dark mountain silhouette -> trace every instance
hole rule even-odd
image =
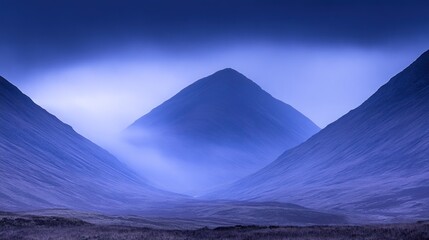
[[[114,157],[104,150],[78,134],[70,127],[37,105],[33,101],[5,79],[0,76],[0,208],[15,210],[61,207],[96,210],[103,209],[111,210],[123,208],[125,202],[129,208],[139,207],[152,199],[169,199],[168,194],[148,186],[145,180],[130,170]]]
[[[144,147],[151,147],[157,150],[167,158],[174,159],[174,164],[180,166],[191,180],[186,186],[180,185],[175,190],[184,190],[190,192],[200,192],[214,186],[235,180],[259,169],[278,156],[286,149],[293,147],[304,141],[320,129],[313,122],[292,107],[274,98],[255,83],[236,71],[228,68],[217,72],[194,83],[184,89],[177,94],[136,121],[127,129],[128,139],[137,146]],[[174,183],[181,180],[175,178]]]
[[[429,217],[429,50],[403,71],[394,77],[359,107],[351,111],[316,134],[304,143],[287,151],[271,164],[259,171],[233,184],[221,191],[208,195],[207,197],[241,199],[286,201],[318,208],[343,209],[368,213],[381,213],[385,216],[414,217]]]

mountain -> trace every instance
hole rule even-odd
[[[161,182],[171,190],[182,191],[189,193],[198,193],[218,185],[234,181],[263,167],[271,160],[281,154],[284,150],[296,146],[320,130],[313,122],[292,107],[274,98],[255,83],[233,69],[227,68],[195,82],[133,123],[125,132],[128,141],[137,147],[154,149],[165,158],[170,160],[169,166],[175,165],[183,174],[169,181],[162,179],[157,179],[153,182]]]
[[[125,207],[132,209],[143,205],[155,199],[169,199],[170,195],[147,185],[146,180],[136,174],[109,153],[83,137],[77,133],[70,127],[37,105],[33,101],[5,79],[0,76],[0,208],[10,210],[36,209],[58,207],[64,207],[76,209],[105,210],[119,209]]]
[[[109,153],[78,134],[70,127],[37,105],[17,88],[0,76],[0,211],[18,211],[20,218],[31,215],[40,220],[42,216],[49,216],[82,217],[95,223],[111,223],[115,225],[131,224],[137,226],[164,226],[170,228],[197,226],[218,226],[244,224],[288,225],[293,224],[335,224],[349,222],[347,217],[339,214],[323,212],[287,203],[259,203],[228,201],[202,201],[171,193],[162,191],[148,185],[147,181],[132,171]],[[12,213],[14,220],[19,215]],[[113,218],[112,214],[118,216]]]
[[[408,67],[394,77],[361,105],[325,128],[302,144],[285,152],[273,162],[261,170],[230,185],[222,190],[209,194],[207,198],[266,200],[291,202],[310,207],[351,211],[390,217],[412,218],[429,217],[429,50]]]

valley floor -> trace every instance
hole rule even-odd
[[[404,224],[375,225],[355,226],[285,226],[242,226],[207,228],[203,228],[192,230],[171,230],[126,226],[93,224],[78,219],[47,216],[15,217],[2,217],[0,220],[0,239],[147,239],[156,240],[185,239],[189,240],[198,239],[226,239],[237,240],[244,239],[248,240],[257,239],[310,239],[322,239],[326,240],[331,239],[358,239],[362,240],[371,239],[407,239],[418,240],[429,239],[429,221],[422,221],[414,223]]]

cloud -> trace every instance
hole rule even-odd
[[[132,0],[120,2],[112,0],[97,0],[89,2],[81,0],[71,1],[64,1],[46,0],[41,2],[29,1],[6,1],[1,2],[2,27],[8,33],[14,33],[6,38],[27,42],[31,40],[24,38],[29,36],[37,37],[31,41],[46,41],[62,43],[76,43],[77,39],[89,39],[107,34],[111,37],[121,36],[132,37],[146,36],[161,39],[171,38],[175,42],[185,33],[191,36],[203,36],[207,34],[212,38],[215,34],[236,32],[240,34],[253,32],[257,35],[272,35],[311,34],[315,36],[330,35],[329,39],[348,38],[357,40],[368,39],[383,39],[397,36],[401,33],[413,31],[428,27],[428,22],[426,17],[427,1],[416,0],[412,1],[378,1],[362,0],[358,1],[320,0],[291,0],[287,1],[271,0],[264,1],[246,0],[227,1],[223,0],[210,0],[202,2],[197,0],[188,0],[182,1],[166,0],[162,1],[148,0],[144,1]]]

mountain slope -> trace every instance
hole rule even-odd
[[[293,147],[304,141],[320,129],[306,117],[290,106],[274,98],[262,89],[255,83],[233,69],[225,69],[197,81],[184,89],[170,99],[136,121],[127,129],[128,139],[137,146],[154,148],[168,159],[174,159],[172,165],[176,165],[184,171],[189,181],[179,184],[180,176],[172,182],[165,184],[177,191],[199,192],[214,186],[235,180],[258,169],[280,154],[285,149]]]
[[[148,186],[142,178],[131,171],[117,159],[101,148],[78,134],[70,127],[37,105],[4,78],[0,77],[0,208],[15,210],[60,207],[66,207],[78,209],[109,209],[122,208],[124,201],[130,205],[141,206],[147,201],[159,198],[168,198],[168,194]]]
[[[353,211],[380,213],[391,216],[412,217],[429,217],[429,51],[421,56],[411,65],[393,78],[359,107],[351,111],[297,147],[287,151],[275,161],[256,173],[251,175],[208,197],[222,198],[285,201],[318,208],[345,209]]]

